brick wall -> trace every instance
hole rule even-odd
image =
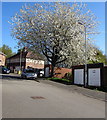
[[[65,68],[57,68],[56,66],[55,70],[55,74],[54,77],[60,78],[64,78],[66,74],[67,73],[71,73],[73,71],[71,69]]]
[[[55,67],[54,72],[55,73],[54,77],[60,78],[64,78],[67,72],[68,73],[72,73],[72,69],[64,68]],[[44,68],[49,67],[51,73],[51,65],[45,65]]]
[[[4,55],[0,54],[0,66],[5,66],[5,62],[6,58]]]
[[[29,67],[42,69],[44,68],[44,64],[36,64],[34,63],[26,62],[26,69],[29,65]]]
[[[42,60],[38,60],[27,58],[26,59],[26,69],[29,65],[29,67],[42,69],[44,68],[44,61]]]

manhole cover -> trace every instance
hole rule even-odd
[[[30,98],[35,99],[46,99],[44,97],[40,96],[33,96]]]
[[[73,89],[76,90],[78,89]]]

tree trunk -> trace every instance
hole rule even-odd
[[[55,76],[54,75],[54,71],[55,65],[52,65],[51,72],[50,78],[51,77]]]

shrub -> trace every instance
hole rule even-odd
[[[68,72],[70,73],[66,73],[64,77],[65,79],[72,80],[72,73]]]

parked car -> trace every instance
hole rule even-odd
[[[36,72],[38,77],[43,77],[44,75],[44,69],[40,69],[36,68],[34,69]]]
[[[44,76],[44,69],[39,69],[39,76],[42,77]]]
[[[10,72],[10,70],[8,68],[4,67],[2,67],[0,71],[2,71],[3,74],[9,74]]]
[[[42,69],[34,68],[34,70],[37,74],[38,77],[43,77],[44,75],[44,69]]]
[[[32,69],[24,69],[21,75],[21,78],[34,79],[38,78],[37,77],[37,73]]]

